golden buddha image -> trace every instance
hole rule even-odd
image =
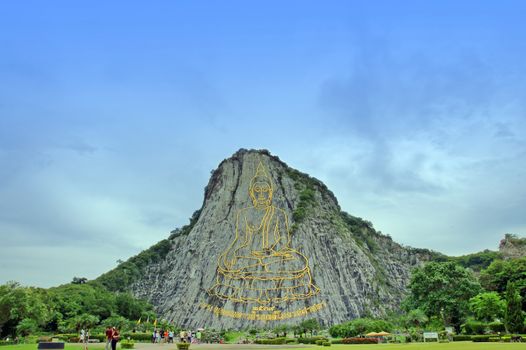
[[[260,161],[255,176],[250,180],[249,193],[252,205],[237,211],[234,240],[220,256],[218,260],[216,283],[207,293],[223,300],[244,303],[254,303],[267,306],[290,301],[307,299],[319,293],[319,288],[313,284],[307,257],[291,247],[291,238],[287,216],[284,210],[276,207],[272,204],[273,188],[271,180]]]

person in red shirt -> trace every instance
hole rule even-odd
[[[113,337],[113,332],[112,328],[108,326],[105,332],[106,338],[106,343],[105,350],[110,350]]]

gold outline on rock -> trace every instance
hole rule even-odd
[[[236,214],[235,238],[229,246],[219,257],[217,262],[218,266],[215,285],[208,290],[208,294],[217,298],[238,303],[255,303],[259,305],[273,305],[311,298],[320,292],[319,288],[313,284],[307,257],[291,247],[291,238],[287,215],[285,211],[272,205],[273,185],[262,163],[259,162],[256,172],[250,182],[249,193],[253,205],[239,210]],[[284,269],[275,269],[275,266],[286,266],[288,261],[300,261],[302,268],[290,270]],[[261,246],[257,249],[253,250],[251,246],[254,236],[261,234],[257,242],[261,241]],[[248,218],[247,213],[257,214],[258,220],[250,223]],[[230,316],[228,310],[219,311],[214,309],[216,313]],[[317,311],[320,304],[316,305],[312,310]],[[307,308],[298,314],[302,314],[311,309]]]

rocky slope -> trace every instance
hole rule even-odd
[[[505,259],[520,258],[526,256],[526,238],[522,238],[516,235],[512,234],[506,234],[504,238],[500,242],[499,247],[499,251]]]
[[[390,237],[377,233],[370,223],[341,211],[336,198],[322,182],[289,167],[269,152],[241,149],[231,157],[223,161],[213,173],[205,191],[202,208],[195,213],[189,225],[174,231],[170,237],[100,277],[99,281],[111,289],[129,291],[152,302],[165,318],[187,327],[237,328],[279,322],[295,323],[305,317],[314,317],[324,324],[334,324],[365,315],[381,315],[390,310],[396,310],[405,295],[411,269],[433,258],[433,252],[404,247],[394,242]],[[249,188],[259,163],[263,165],[273,185],[273,206],[283,209],[289,221],[291,247],[307,258],[313,285],[320,291],[307,298],[262,304],[241,302],[234,297],[222,299],[208,293],[218,279],[218,259],[231,245],[234,240],[236,228],[236,212],[253,204],[249,196]],[[279,261],[281,267],[287,268],[287,261]]]

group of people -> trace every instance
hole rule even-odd
[[[112,350],[116,350],[117,343],[120,339],[120,334],[117,328],[115,327],[107,327],[106,332],[105,330],[106,339],[106,343],[105,350],[110,350],[110,346]]]
[[[174,332],[171,330],[159,330],[155,329],[152,334],[152,343],[173,343],[174,337]],[[200,343],[201,338],[202,334],[199,330],[196,332],[180,330],[179,337],[180,342],[195,343]]]
[[[159,330],[155,329],[152,334],[152,343],[173,343],[174,333],[172,330]]]

